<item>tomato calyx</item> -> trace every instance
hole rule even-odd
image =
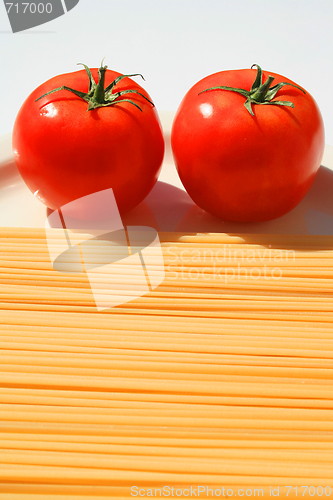
[[[96,83],[89,67],[84,64],[78,63],[83,66],[87,74],[89,81],[89,89],[87,93],[82,92],[66,86],[59,87],[50,91],[36,99],[36,101],[56,92],[64,90],[71,92],[88,103],[88,107],[87,110],[90,111],[102,107],[107,107],[124,102],[130,103],[141,111],[143,110],[137,103],[126,97],[122,97],[131,94],[140,95],[154,107],[154,103],[138,90],[134,89],[128,89],[116,92],[115,88],[118,83],[125,78],[139,76],[143,79],[145,78],[140,74],[121,75],[114,80],[105,88],[105,74],[108,67],[102,64],[98,70],[98,82]]]
[[[251,68],[257,67],[257,74],[253,84],[250,90],[225,86],[218,86],[209,88],[202,91],[199,94],[214,90],[226,90],[238,93],[247,98],[244,105],[248,112],[254,117],[254,114],[252,106],[253,104],[260,105],[271,105],[286,106],[294,108],[294,103],[287,101],[273,100],[280,89],[284,86],[291,86],[300,90],[305,94],[307,93],[300,87],[292,83],[286,82],[281,82],[273,86],[270,85],[274,82],[274,77],[269,75],[265,82],[263,83],[262,67],[254,63]]]

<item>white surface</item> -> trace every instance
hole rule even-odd
[[[333,144],[333,104],[331,85],[333,78],[333,28],[333,0],[280,0],[276,2],[263,0],[80,0],[79,4],[67,14],[45,25],[17,34],[11,33],[3,2],[0,2],[1,78],[0,82],[1,100],[0,134],[11,131],[14,119],[21,104],[28,94],[39,84],[57,74],[75,70],[77,61],[93,66],[98,65],[104,56],[108,65],[124,73],[141,72],[146,78],[145,86],[152,96],[159,110],[175,110],[185,92],[200,78],[219,70],[249,67],[254,63],[260,64],[263,68],[288,76],[306,88],[317,100],[324,118],[328,144]]]
[[[272,221],[254,224],[226,223],[206,213],[195,205],[184,190],[173,162],[168,133],[166,133],[166,154],[160,177],[158,182],[145,201],[124,218],[123,223],[128,226],[149,226],[161,231],[198,232],[218,232],[308,234],[333,234],[333,147],[327,146],[321,167],[314,184],[307,196],[295,209],[288,214]],[[46,207],[35,198],[22,181],[11,158],[10,134],[0,138],[0,226],[31,227],[45,227],[46,214]],[[165,130],[170,130],[171,115],[162,115],[162,123]]]

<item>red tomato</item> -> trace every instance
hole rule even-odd
[[[144,199],[156,182],[164,154],[164,140],[157,114],[146,91],[134,81],[104,67],[90,70],[92,75],[89,82],[89,67],[85,70],[56,76],[40,86],[27,98],[17,116],[13,134],[13,147],[18,168],[23,178],[32,192],[51,209],[56,209],[73,200],[112,187],[121,213],[128,211]],[[75,94],[67,90],[57,90],[61,86],[66,86],[77,92]],[[56,92],[35,100],[56,88]],[[107,87],[117,79],[113,87],[106,92]]]
[[[283,76],[272,73],[262,72],[258,65],[257,70],[251,69],[224,71],[206,77],[191,88],[182,101],[175,118],[172,131],[172,147],[177,168],[184,186],[194,201],[203,209],[225,220],[236,221],[263,221],[281,216],[296,206],[310,188],[321,161],[324,145],[324,130],[321,115],[315,102],[311,95]],[[283,82],[287,84],[274,86]]]

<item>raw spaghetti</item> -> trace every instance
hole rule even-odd
[[[272,498],[277,491],[281,498],[333,497],[333,236],[195,234],[191,235],[161,234],[164,265],[159,259],[159,249],[150,249],[148,257],[151,275],[161,279],[161,284],[149,293],[118,306],[98,311],[87,273],[72,269],[82,265],[82,256],[95,266],[95,284],[99,286],[106,304],[137,276],[138,290],[144,281],[138,268],[129,261],[121,262],[125,249],[102,240],[97,245],[87,239],[81,253],[65,252],[61,260],[62,271],[53,269],[47,246],[60,253],[64,247],[60,230],[45,230],[5,228],[0,231],[0,295],[1,299],[0,360],[0,499],[60,499],[133,498],[133,487],[141,488],[141,493],[167,486],[175,488],[178,497],[186,497],[189,488],[204,485],[200,498],[212,498],[212,490],[224,497],[256,496]],[[106,270],[99,264],[113,258],[113,268]],[[84,235],[71,234],[71,243],[81,242]]]

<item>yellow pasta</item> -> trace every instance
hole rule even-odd
[[[274,497],[274,487],[280,498],[333,497],[333,236],[193,234],[160,233],[163,262],[158,248],[149,249],[147,256],[150,274],[162,282],[158,287],[137,298],[146,279],[137,265],[130,261],[120,262],[128,250],[105,241],[91,242],[91,234],[71,233],[71,243],[81,247],[81,257],[70,250],[61,256],[61,272],[52,268],[47,245],[58,255],[64,250],[62,230],[2,228],[0,236],[0,500],[133,498],[133,486],[144,489],[170,487],[178,489],[177,497],[186,498],[188,488],[204,485],[200,498],[211,498],[210,487],[223,497],[241,498],[243,490],[249,489],[249,496]],[[94,270],[94,283],[105,304],[128,289],[133,291],[133,300],[98,311],[88,275],[80,267],[83,257]],[[112,268],[102,268],[109,258],[114,263]]]

